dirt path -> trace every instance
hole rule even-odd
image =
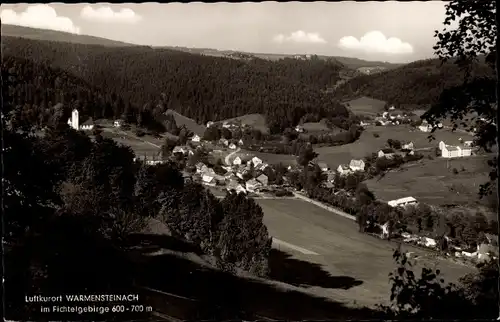
[[[224,162],[225,160],[226,165],[230,166],[232,164],[229,162],[229,158],[233,155],[241,150],[238,146],[238,148],[236,150],[230,153],[226,156]]]

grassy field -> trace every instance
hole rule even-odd
[[[388,139],[394,139],[402,141],[412,141],[416,149],[427,149],[436,147],[441,139],[450,144],[458,144],[458,139],[471,140],[472,137],[462,133],[454,133],[449,130],[444,129],[436,131],[433,135],[437,139],[430,142],[428,138],[429,133],[425,133],[417,130],[413,130],[408,126],[401,125],[399,126],[387,126],[381,127],[373,126],[366,128],[359,139],[353,143],[345,145],[333,147],[319,147],[314,149],[319,155],[318,160],[325,162],[331,167],[338,167],[338,165],[348,163],[352,159],[359,159],[371,153],[378,152],[381,148],[385,147]],[[379,137],[374,136],[375,132]]]
[[[371,179],[366,182],[369,189],[374,192],[377,198],[387,201],[409,196],[413,196],[418,200],[425,203],[437,205],[453,204],[471,206],[483,205],[486,201],[480,201],[478,195],[479,185],[488,181],[488,173],[491,169],[487,164],[487,160],[492,156],[473,156],[469,158],[449,160],[438,158],[433,160],[423,159],[420,162],[406,165],[396,171],[387,173],[384,177]],[[452,169],[457,169],[458,173],[454,174]]]
[[[297,280],[304,276],[315,277],[314,282],[305,283],[308,293],[351,304],[371,306],[378,303],[385,303],[389,300],[390,288],[388,274],[394,270],[395,264],[392,258],[393,250],[397,247],[397,243],[381,240],[359,232],[356,223],[351,220],[335,215],[328,211],[301,200],[268,200],[259,199],[258,204],[262,207],[264,214],[264,221],[272,236],[286,242],[311,251],[320,255],[306,255],[302,253],[284,248],[280,250],[293,254],[293,258],[298,261],[308,262],[318,266],[313,273],[312,268],[293,271],[293,267],[288,267],[290,277],[295,276]],[[432,256],[430,252],[406,245],[402,248],[419,256],[418,266],[438,267],[447,281],[454,282],[460,277],[473,270],[471,268]],[[341,278],[352,281],[340,288],[335,286],[333,280]]]
[[[130,132],[124,132],[113,129],[108,128],[104,128],[102,133],[103,137],[110,138],[116,141],[117,143],[125,145],[130,146],[134,152],[138,156],[142,156],[146,155],[149,157],[159,153],[163,140],[161,139],[157,139],[151,136],[144,136],[139,138]]]
[[[267,126],[267,122],[265,116],[261,114],[249,114],[238,117],[224,120],[219,122],[219,123],[235,121],[241,121],[242,124],[245,124],[250,126],[264,133],[269,133],[269,127]]]
[[[265,162],[269,164],[276,164],[281,163],[285,165],[295,165],[297,160],[296,156],[290,155],[279,154],[267,153],[253,151],[249,151],[245,150],[242,149],[239,153],[243,154],[242,155],[246,154],[250,154],[256,156],[261,159]]]
[[[354,114],[361,115],[374,116],[378,113],[382,113],[384,111],[384,107],[387,102],[383,101],[363,96],[359,98],[352,100],[344,102],[349,104],[349,108]]]

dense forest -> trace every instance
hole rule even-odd
[[[443,89],[460,85],[464,77],[464,73],[459,66],[451,61],[442,64],[440,60],[436,59],[428,59],[415,62],[377,74],[359,76],[352,79],[337,88],[335,96],[340,99],[344,99],[362,96],[367,96],[386,101],[390,104],[400,105],[401,108],[409,108],[413,107],[417,108],[434,104],[438,101]],[[474,65],[473,74],[480,77],[483,76],[493,77],[492,70],[485,63],[479,62]]]
[[[54,68],[59,68],[109,93],[114,93],[125,101],[149,111],[156,109],[172,109],[201,123],[211,120],[221,120],[251,113],[261,113],[265,115],[271,131],[277,133],[297,124],[304,115],[314,116],[317,121],[324,118],[345,120],[344,128],[349,128],[350,115],[347,109],[328,95],[323,93],[323,89],[336,83],[343,65],[335,61],[285,59],[273,62],[261,59],[255,59],[247,61],[197,55],[166,49],[155,49],[143,47],[131,47],[113,48],[94,45],[87,45],[33,40],[11,37],[2,37],[5,57],[21,57]]]

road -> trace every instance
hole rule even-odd
[[[226,165],[230,166],[232,165],[230,161],[229,162],[230,157],[241,150],[238,146],[238,148],[236,150],[228,154],[225,158],[225,160],[224,160]]]
[[[271,236],[279,240],[274,246],[293,255],[295,259],[319,264],[323,270],[334,276],[346,276],[363,282],[362,284],[346,290],[321,287],[309,288],[316,295],[352,303],[364,304],[370,306],[379,303],[387,303],[390,292],[388,274],[394,270],[395,263],[392,257],[394,249],[398,247],[395,242],[383,240],[359,232],[357,224],[351,219],[336,215],[324,209],[301,200],[273,200],[257,199],[264,212],[264,222],[268,229]],[[413,252],[420,257],[419,266],[427,265],[433,268],[437,262],[446,280],[454,282],[460,277],[467,273],[472,272],[472,269],[443,259],[436,259],[430,252],[408,245],[403,245],[404,250]]]

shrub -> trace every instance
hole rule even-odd
[[[145,133],[142,129],[137,129],[135,133],[137,135],[135,136],[142,137],[146,134]]]
[[[376,139],[377,138],[381,136],[377,133],[373,133],[373,135]]]
[[[458,175],[458,170],[455,168],[453,168],[452,171],[452,173],[456,175],[457,173]]]
[[[278,197],[291,196],[293,196],[293,193],[291,191],[285,190],[278,190],[273,193]]]

